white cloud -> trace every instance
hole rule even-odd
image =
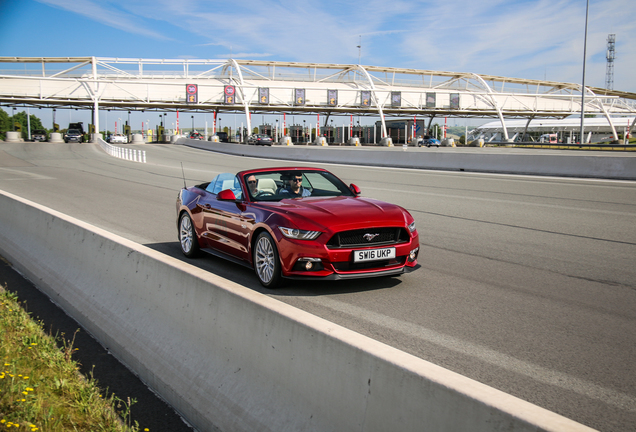
[[[172,38],[184,46],[192,47],[192,52],[162,53],[162,57],[193,55],[202,47],[210,48],[214,57],[231,54],[235,57],[266,57],[274,60],[337,63],[354,63],[358,61],[358,46],[362,37],[362,64],[464,72],[570,82],[580,82],[582,73],[585,2],[573,0],[485,0],[478,2],[471,0],[424,1],[402,0],[337,1],[333,0],[237,0],[230,2],[215,0],[101,0],[38,0],[44,3],[97,20],[119,30],[161,41]],[[604,86],[606,37],[614,32],[617,39],[614,88],[636,92],[632,71],[636,70],[636,3],[632,0],[600,0],[590,4],[587,56],[587,85]]]
[[[157,39],[167,39],[161,32],[147,27],[139,18],[117,9],[112,2],[97,2],[89,0],[37,0],[42,3],[81,15],[92,20],[98,21],[111,27],[128,32]]]

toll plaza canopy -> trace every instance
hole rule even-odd
[[[402,117],[406,116],[499,118],[505,131],[505,118],[563,118],[581,113],[581,103],[585,104],[585,113],[604,116],[611,125],[613,116],[626,116],[636,114],[636,94],[586,86],[584,95],[579,84],[452,72],[393,68],[373,66],[222,59],[136,59],[93,57],[0,57],[0,104],[4,106],[92,108],[95,127],[99,131],[99,109],[144,110],[200,112],[245,112],[247,125],[251,131],[251,113],[282,113],[340,115],[346,114],[379,116],[382,121],[382,134],[386,137],[385,116]]]

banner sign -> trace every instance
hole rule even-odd
[[[337,106],[338,96],[338,91],[336,90],[328,90],[328,106]]]
[[[400,107],[401,105],[401,92],[391,92],[391,106],[396,107]]]
[[[459,97],[460,97],[458,93],[452,93],[454,94],[450,94],[450,108],[459,108],[460,104],[459,103]]]
[[[295,89],[294,92],[294,104],[297,105],[305,105],[305,89]]]
[[[225,103],[228,104],[234,104],[235,102],[235,87],[231,85],[228,85],[224,87],[224,95]]]
[[[259,88],[259,103],[264,104],[269,104],[269,88]]]
[[[436,93],[426,93],[426,107],[429,107],[434,108],[436,105]]]
[[[196,84],[187,84],[186,87],[186,103],[189,104],[197,104],[198,102],[198,85]]]
[[[361,91],[361,101],[360,105],[363,107],[369,107],[371,104],[371,92],[369,91]]]

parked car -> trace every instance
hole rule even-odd
[[[112,144],[119,143],[125,144],[129,141],[126,135],[116,133],[111,135],[108,141]]]
[[[216,132],[216,134],[215,135],[219,137],[219,142],[229,142],[228,132]]]
[[[45,142],[48,138],[47,137],[47,133],[45,130],[41,129],[37,129],[33,131],[31,135],[33,141]]]
[[[192,258],[204,251],[254,269],[261,284],[272,289],[280,284],[283,278],[329,280],[399,275],[416,269],[419,249],[419,235],[410,212],[399,206],[360,196],[360,189],[352,184],[348,186],[333,174],[321,168],[286,167],[255,169],[232,173],[221,173],[208,182],[181,189],[176,202],[178,238],[183,255]]]
[[[433,146],[440,147],[441,144],[439,140],[434,138],[426,138],[428,139],[423,139],[422,141],[418,143],[418,146],[424,146],[429,147]]]
[[[203,140],[203,136],[198,132],[194,131],[195,132],[191,132],[189,136],[190,139],[196,139]]]
[[[68,129],[64,135],[64,139],[65,143],[74,142],[82,143],[83,141],[83,135],[80,130],[76,129]]]
[[[267,135],[263,134],[255,134],[257,135],[252,135],[248,137],[247,144],[250,145],[266,145],[270,146],[274,143],[273,142],[272,138]]]

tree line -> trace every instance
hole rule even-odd
[[[32,132],[37,129],[42,129],[47,130],[47,133],[51,131],[44,127],[40,119],[33,114],[29,115],[24,111],[17,113],[11,117],[4,109],[0,109],[0,139],[6,140],[6,132],[11,131],[20,131],[23,139],[28,139],[28,132],[27,128],[30,120],[31,133]]]

